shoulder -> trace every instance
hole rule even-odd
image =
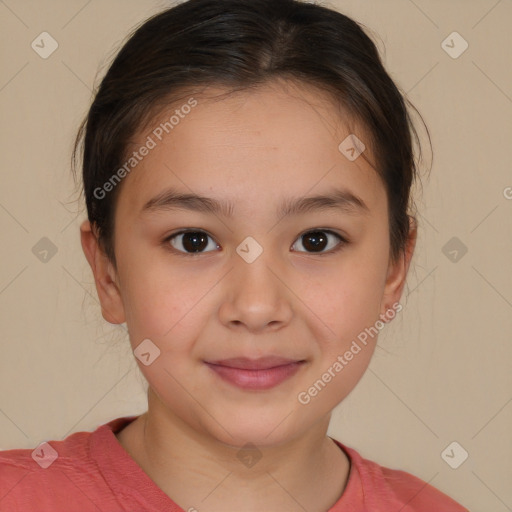
[[[48,495],[58,489],[63,498],[67,495],[67,499],[77,493],[73,487],[73,482],[77,474],[87,471],[85,454],[87,439],[86,433],[81,433],[69,437],[62,441],[50,441],[39,444],[35,449],[15,449],[0,451],[0,511],[7,510],[24,510],[31,511],[36,503],[39,510],[47,510],[45,500]],[[58,497],[53,495],[52,507],[56,505],[55,501]]]
[[[408,505],[407,511],[424,512],[435,510],[441,510],[444,512],[468,512],[467,509],[433,486],[411,474],[404,471],[381,467],[384,482],[393,492],[396,498],[401,504]]]
[[[433,510],[445,512],[468,512],[468,510],[448,496],[426,482],[407,472],[381,466],[375,462],[361,457],[357,451],[339,443],[346,452],[359,475],[363,494],[367,497],[371,510],[387,510],[391,507],[398,507],[403,512],[432,512]]]
[[[99,427],[95,432],[76,432],[61,440],[51,440],[43,442],[34,448],[24,449],[13,449],[0,451],[0,511],[44,512],[57,510],[80,511],[98,510],[96,501],[109,503],[108,488],[104,482],[96,461],[90,454],[91,438],[103,427]]]

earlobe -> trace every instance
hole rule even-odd
[[[103,316],[106,321],[113,324],[119,324],[125,322],[125,317],[123,304],[119,288],[116,282],[116,272],[111,262],[101,248],[98,242],[97,234],[89,221],[85,220],[80,227],[81,242],[84,254],[92,270]]]
[[[386,315],[386,311],[392,307],[392,305],[399,302],[404,288],[410,265],[413,256],[417,238],[417,223],[415,217],[409,216],[409,233],[405,249],[398,259],[398,260],[389,264],[383,297],[381,303],[381,316]]]

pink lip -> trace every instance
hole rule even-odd
[[[216,374],[224,380],[243,389],[258,389],[260,390],[269,389],[277,385],[296,374],[304,361],[300,361],[271,356],[253,360],[246,358],[235,358],[211,362],[204,361]]]

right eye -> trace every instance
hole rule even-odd
[[[193,255],[194,254],[205,252],[211,252],[203,250],[209,246],[208,239],[212,240],[213,244],[209,245],[214,249],[219,247],[208,234],[203,231],[197,230],[183,230],[173,234],[166,238],[163,242],[170,244],[174,250],[180,253]]]

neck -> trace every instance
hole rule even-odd
[[[198,432],[174,415],[149,392],[148,397],[148,412],[138,418],[117,435],[119,441],[148,475],[168,496],[185,510],[225,511],[227,502],[231,509],[243,512],[269,510],[325,511],[339,499],[346,485],[349,471],[349,462],[347,456],[327,435],[330,413],[304,435],[277,445],[267,446],[231,446],[214,439],[205,432]]]

